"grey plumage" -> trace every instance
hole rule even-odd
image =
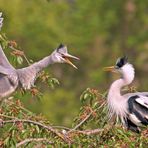
[[[1,44],[0,47],[0,98],[7,96],[10,94],[17,88],[18,84],[18,78],[17,73],[14,67],[10,64],[5,55],[2,49]]]
[[[67,63],[71,65],[76,68],[76,66],[71,63],[69,59],[71,58],[79,60],[78,59],[78,58],[67,53],[67,47],[63,45],[60,45],[57,49],[56,48],[52,54],[33,64],[27,67],[19,69],[15,69],[9,62],[5,55],[1,46],[0,44],[0,101],[1,99],[1,98],[9,96],[9,95],[15,91],[18,86],[23,88],[24,89],[30,89],[33,85],[34,87],[34,83],[37,77],[39,72],[48,66],[48,65],[56,63]]]
[[[9,62],[3,51],[1,44],[0,47],[0,101],[1,99],[1,98],[9,96],[9,95],[15,91],[17,87],[21,87],[24,89],[30,89],[34,84],[39,72],[43,69],[47,67],[48,65],[56,63],[67,63],[71,65],[75,68],[78,68],[70,61],[71,57],[73,59],[78,59],[76,60],[80,59],[76,57],[69,54],[68,55],[67,48],[67,47],[61,44],[60,44],[57,49],[56,48],[52,54],[33,64],[27,67],[19,69],[15,69]],[[0,31],[3,24],[2,12],[0,12]]]

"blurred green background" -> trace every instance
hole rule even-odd
[[[129,56],[129,61],[133,63],[136,68],[136,78],[133,84],[138,87],[138,90],[148,90],[148,81],[147,77],[148,71],[148,1],[146,0],[76,0],[8,0],[0,0],[0,9],[3,13],[4,21],[2,32],[5,33],[10,40],[15,40],[24,51],[26,53],[27,57],[36,61],[48,55],[61,43],[66,44],[71,54],[78,56],[81,60],[74,63],[79,67],[78,71],[65,64],[57,64],[50,66],[46,69],[52,76],[57,77],[61,84],[53,90],[46,87],[42,84],[37,84],[42,90],[43,94],[43,98],[40,100],[33,98],[29,95],[25,95],[21,99],[26,107],[34,112],[44,114],[53,124],[58,125],[58,124],[67,126],[71,124],[74,118],[79,111],[80,103],[79,98],[82,92],[88,87],[98,89],[102,93],[106,91],[115,77],[112,75],[106,73],[101,69],[105,66],[113,65],[118,57],[125,55]],[[5,51],[9,59],[10,57],[10,51]],[[26,66],[25,62],[22,67]]]

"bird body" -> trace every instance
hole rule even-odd
[[[118,59],[115,66],[113,67],[106,68],[106,70],[107,70],[120,73],[121,74],[121,78],[113,82],[110,87],[108,94],[107,100],[109,111],[109,117],[112,118],[115,114],[115,116],[120,118],[124,126],[133,131],[138,132],[141,130],[138,127],[138,126],[143,125],[148,125],[148,92],[142,92],[130,93],[122,95],[121,94],[121,89],[125,86],[129,85],[134,80],[135,72],[133,66],[126,61],[128,60],[124,57],[119,59]]]

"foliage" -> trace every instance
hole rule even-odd
[[[147,19],[148,15],[147,11],[148,1],[146,0],[141,1],[137,0],[111,0],[113,1],[105,0],[82,0],[51,0],[47,2],[46,0],[33,0],[29,1],[15,0],[8,1],[4,0],[0,0],[0,9],[3,13],[4,20],[4,24],[2,29],[2,33],[5,32],[10,40],[12,40],[18,43],[20,49],[22,49],[27,57],[31,57],[35,61],[48,55],[61,43],[67,44],[69,52],[81,58],[80,63],[76,63],[79,69],[75,70],[69,66],[64,64],[60,65],[56,64],[51,66],[45,71],[59,79],[61,85],[55,90],[58,95],[52,96],[52,100],[57,100],[56,96],[60,96],[60,94],[65,89],[65,96],[69,95],[69,97],[65,97],[64,102],[68,102],[70,98],[75,102],[71,106],[69,119],[74,118],[73,113],[78,113],[78,108],[80,105],[78,99],[80,95],[87,87],[96,88],[101,92],[105,92],[109,87],[110,84],[115,77],[103,72],[102,69],[105,66],[113,65],[117,58],[125,54],[129,57],[129,61],[133,63],[136,70],[135,86],[140,87],[140,91],[145,91],[147,88],[148,80],[146,75],[148,72],[148,57],[146,53],[148,52],[148,45],[147,40],[148,36],[147,29],[148,23]],[[44,87],[44,83],[37,84],[43,91],[46,102],[40,103],[31,97],[21,98],[25,106],[34,112],[43,112],[47,115],[53,113],[47,109],[49,108],[43,109],[46,104],[50,105],[51,92],[48,87]],[[13,61],[13,59],[10,55],[10,50],[5,49],[8,58],[16,68],[23,67],[27,65],[26,61],[21,65]],[[63,122],[58,120],[58,111],[53,120],[56,118],[55,125]],[[51,101],[54,109],[57,105],[57,101]],[[21,58],[17,58],[20,64],[22,62]],[[67,122],[66,125],[72,124],[71,122]]]
[[[0,147],[14,147],[24,142],[23,147],[43,146],[54,147],[129,147],[146,147],[148,144],[147,140],[148,134],[147,129],[144,129],[140,135],[131,132],[118,125],[114,125],[108,124],[107,117],[106,98],[106,93],[101,93],[106,91],[114,77],[104,73],[101,68],[106,65],[114,64],[116,58],[124,54],[128,55],[130,60],[136,68],[136,86],[140,85],[140,89],[146,89],[148,81],[146,75],[148,71],[147,56],[148,49],[147,36],[148,38],[147,29],[148,23],[147,19],[148,15],[147,11],[148,1],[130,0],[114,0],[110,1],[106,0],[97,0],[93,1],[89,0],[51,0],[53,1],[33,0],[29,1],[15,0],[8,1],[4,0],[0,0],[0,9],[3,13],[4,19],[4,24],[0,39],[8,58],[13,65],[18,68],[23,67],[47,55],[62,42],[67,44],[69,48],[74,48],[70,52],[80,57],[81,61],[76,65],[80,68],[76,71],[66,65],[56,65],[52,66],[41,73],[39,78],[36,83],[37,87],[33,88],[30,92],[25,92],[20,90],[14,94],[13,100],[8,100],[4,101],[0,108]],[[60,80],[60,84],[57,79],[53,78],[52,73]],[[6,32],[8,39],[6,36],[4,32]],[[70,128],[64,127],[69,126]]]
[[[73,127],[55,126],[51,123],[45,118],[41,115],[36,115],[23,107],[22,103],[18,100],[14,101],[14,98],[10,98],[6,100],[1,104],[0,115],[0,127],[1,125],[0,132],[1,132],[0,139],[0,147],[32,147],[36,146],[41,147],[47,146],[50,147],[54,146],[55,147],[104,147],[102,146],[109,147],[107,146],[114,147],[146,147],[148,143],[147,139],[148,135],[148,130],[143,130],[141,134],[131,133],[133,132],[128,131],[119,125],[107,124],[105,119],[106,115],[106,105],[104,95],[99,94],[98,90],[94,90],[89,88],[82,94],[81,99],[82,106],[81,106],[79,114],[76,117],[73,123]]]

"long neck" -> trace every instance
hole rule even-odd
[[[126,86],[127,85],[129,84],[122,78],[120,79],[119,79],[112,83],[111,87],[110,87],[107,99],[109,112],[109,116],[110,120],[113,116],[113,115],[117,115],[115,116],[120,117],[121,121],[122,120],[124,119],[122,118],[126,116],[126,105],[125,101],[126,101],[124,97],[122,97],[121,92],[120,93],[122,87]]]
[[[109,91],[109,95],[114,96],[119,95],[117,96],[121,96],[121,93],[120,92],[122,87],[126,86],[132,83],[133,80],[135,75],[134,69],[132,65],[131,64],[127,64],[123,67],[122,72],[122,77],[114,82],[112,84]]]
[[[121,95],[121,91],[122,87],[129,85],[133,80],[134,78],[134,68],[131,66],[133,65],[127,64],[125,68],[124,66],[122,69],[122,78],[119,79],[112,83],[111,87],[110,87],[107,99],[109,111],[109,117],[113,117],[111,116],[115,115],[121,118],[122,122],[123,120],[123,118],[126,117],[127,107],[127,99]]]
[[[122,87],[126,85],[127,85],[124,80],[125,79],[120,78],[122,79],[119,79],[113,82],[109,90],[108,96],[111,97],[115,96],[113,95],[121,96],[121,93],[120,92]]]
[[[47,67],[49,66],[47,65],[53,64],[56,62],[53,60],[52,53],[51,55],[46,57],[39,61],[31,65],[31,66],[35,67],[37,72],[38,72],[42,70]]]

